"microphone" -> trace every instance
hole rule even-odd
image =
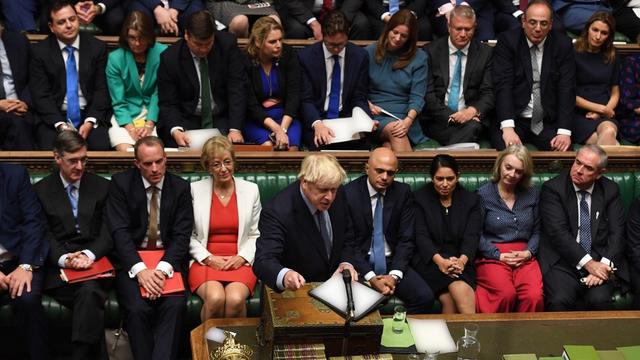
[[[355,307],[353,297],[351,282],[352,279],[350,271],[347,269],[342,270],[342,277],[345,284],[347,299],[347,310],[346,308],[347,316],[347,321],[350,321],[355,316],[354,311],[355,313]]]

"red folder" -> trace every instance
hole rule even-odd
[[[64,268],[60,270],[60,276],[62,280],[68,283],[76,283],[96,279],[114,277],[115,275],[114,268],[107,257],[102,257],[91,265],[88,269],[80,270]]]
[[[185,289],[182,277],[180,273],[174,271],[172,278],[166,278],[162,296],[178,296],[184,294]],[[162,258],[164,254],[164,250],[146,250],[137,252],[148,269],[155,269]],[[148,294],[145,288],[141,286],[140,288],[142,297],[147,298]]]

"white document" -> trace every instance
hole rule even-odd
[[[313,296],[320,299],[328,305],[342,314],[346,314],[347,308],[347,304],[346,287],[341,274],[339,273],[334,275],[328,280],[321,285],[310,291]],[[354,319],[359,319],[364,316],[383,300],[384,296],[377,291],[369,287],[358,282],[352,282],[352,293],[354,301]]]
[[[205,129],[189,130],[185,131],[185,134],[189,140],[189,150],[201,150],[206,141],[213,137],[222,135],[218,129],[213,128],[211,129]]]
[[[450,333],[445,321],[441,319],[428,320],[426,319],[416,319],[407,317],[407,321],[410,327],[415,343],[416,348],[420,353],[433,352],[437,351],[441,354],[455,352],[457,351],[457,347]]]
[[[360,138],[360,132],[371,132],[374,125],[373,120],[369,117],[365,111],[358,107],[354,107],[352,113],[352,117],[346,118],[328,119],[322,120],[323,124],[332,130],[335,136],[330,143],[337,143],[361,139]]]

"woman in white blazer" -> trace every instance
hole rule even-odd
[[[254,183],[233,177],[235,161],[235,154],[231,143],[226,137],[218,136],[208,140],[202,148],[201,164],[210,173],[212,177],[191,184],[194,213],[194,227],[190,242],[190,252],[192,259],[189,275],[189,286],[205,301],[200,315],[203,322],[208,318],[233,317],[246,317],[245,299],[250,296],[257,280],[251,268],[254,258],[256,240],[259,236],[258,223],[261,207],[258,186]]]

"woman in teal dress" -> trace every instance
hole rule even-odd
[[[132,11],[125,20],[119,39],[119,48],[109,54],[106,72],[107,82],[114,114],[111,120],[109,135],[111,146],[120,151],[125,151],[129,148],[139,139],[148,135],[156,135],[156,124],[159,112],[157,90],[157,72],[160,60],[160,55],[168,46],[156,42],[152,20],[142,12]]]
[[[409,10],[403,9],[394,14],[386,25],[385,29],[377,41],[366,48],[369,56],[369,93],[370,109],[374,119],[379,121],[379,125],[376,135],[383,145],[395,151],[412,151],[412,146],[427,141],[419,123],[416,119],[425,104],[424,97],[426,92],[427,56],[425,52],[417,48],[417,38],[418,34],[417,19]],[[385,110],[393,116],[384,113]]]

